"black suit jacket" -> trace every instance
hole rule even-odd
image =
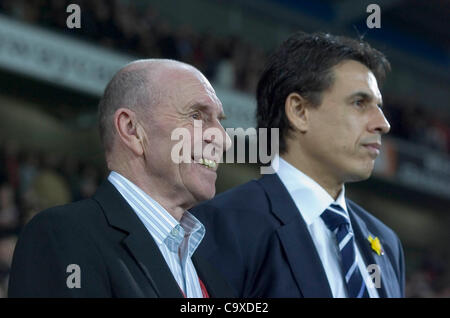
[[[239,297],[333,297],[320,259],[306,225],[289,193],[277,175],[267,175],[221,194],[193,209],[194,214],[200,219],[207,229],[201,253],[213,263],[229,280]],[[404,297],[404,258],[401,244],[395,233],[380,221],[350,200],[346,201],[356,241],[366,264],[377,264],[381,271],[381,287],[378,291],[380,297]],[[385,254],[379,257],[371,248],[368,239],[369,235],[380,238]]]
[[[174,298],[183,297],[179,287],[156,244],[150,234],[126,201],[109,181],[104,181],[93,198],[46,210],[38,214],[26,225],[17,243],[13,258],[9,286],[9,297],[155,297]],[[205,285],[210,297],[233,297],[232,289],[206,261],[194,253],[192,260],[199,276]],[[69,288],[66,283],[73,271],[67,272],[67,268],[71,263],[80,267],[80,288]]]

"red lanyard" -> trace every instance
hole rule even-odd
[[[201,279],[199,277],[199,281],[203,297],[204,298],[210,298],[205,286]],[[182,289],[180,287],[180,289],[182,293],[184,298],[186,298],[186,296]]]

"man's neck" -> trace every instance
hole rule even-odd
[[[121,169],[118,167],[111,170],[116,172],[120,174],[138,187],[144,192],[157,202],[171,215],[178,221],[180,221],[184,213],[189,207],[186,202],[181,200],[180,196],[174,195],[173,193],[163,192],[161,190],[169,187],[158,187],[147,177],[142,177],[147,175],[142,173],[137,173],[130,169]]]
[[[280,157],[309,177],[319,184],[335,201],[341,192],[344,184],[343,182],[338,182],[324,172],[324,170],[318,169],[307,163],[310,161],[298,159],[298,157],[288,153],[280,155]]]

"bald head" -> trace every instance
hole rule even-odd
[[[174,72],[182,70],[199,72],[198,70],[187,64],[173,60],[163,59],[148,59],[144,60],[140,60],[129,63],[117,72],[108,84],[99,103],[98,110],[100,135],[101,141],[106,152],[111,152],[115,135],[115,131],[113,121],[114,114],[116,110],[123,107],[128,108],[142,115],[146,113],[142,110],[146,110],[159,104],[166,88],[164,84],[165,80],[169,79]]]

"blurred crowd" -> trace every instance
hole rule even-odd
[[[199,68],[215,85],[254,94],[259,76],[267,57],[267,52],[258,47],[251,45],[238,36],[218,36],[210,32],[197,33],[188,25],[176,27],[170,24],[150,5],[143,2],[114,0],[2,0],[0,4],[0,11],[17,19],[46,27],[99,44],[108,48],[143,57],[160,57],[176,59],[192,64]],[[442,152],[450,153],[450,115],[445,117],[432,114],[423,105],[419,105],[413,101],[402,100],[397,97],[397,101],[386,98],[386,111],[392,127],[391,134],[425,145]],[[65,8],[72,3],[80,4],[82,16],[80,29],[67,29],[66,22],[68,15]]]
[[[391,129],[389,133],[389,137],[395,137],[410,141],[436,151],[450,154],[450,115],[432,113],[430,110],[414,101],[403,98],[388,96],[383,99],[385,105],[383,110],[391,125]]]
[[[37,213],[47,208],[86,198],[92,196],[96,190],[100,181],[105,178],[105,171],[89,162],[83,162],[70,155],[64,155],[52,152],[21,150],[15,142],[9,140],[0,144],[0,298],[6,296],[7,281],[13,252],[18,235],[25,224]]]
[[[406,290],[405,292],[407,297],[420,298],[441,297],[439,298],[450,298],[450,270],[448,265],[450,262],[450,255],[448,251],[443,253],[430,250],[421,255],[416,266],[412,269],[408,269],[412,264],[406,264],[407,268]]]
[[[94,42],[103,46],[138,56],[171,58],[187,62],[197,67],[218,86],[254,94],[257,81],[268,54],[260,48],[253,46],[236,36],[217,36],[211,33],[197,33],[189,26],[173,27],[151,6],[137,6],[135,1],[129,4],[119,0],[97,0],[93,1],[57,0],[0,0],[0,12],[29,23],[37,24]],[[104,179],[107,171],[69,155],[20,149],[13,141],[0,142],[0,297],[5,297],[9,268],[14,247],[21,228],[38,212],[49,207],[89,197],[94,193],[100,181]],[[450,153],[450,136],[449,119],[429,112],[426,108],[411,101],[388,96],[385,100],[385,112],[392,126],[391,135],[410,140],[441,152]],[[424,257],[417,270],[408,275],[407,295],[413,297],[450,297],[450,289],[441,283],[449,280],[448,260],[443,260],[438,257]],[[71,3],[78,3],[82,9],[82,28],[69,30],[66,26],[66,6]]]
[[[243,91],[253,91],[256,85],[257,77],[265,60],[264,52],[234,36],[217,36],[209,32],[202,34],[195,33],[193,29],[187,25],[176,27],[171,26],[153,7],[134,1],[129,4],[119,0],[99,0],[93,1],[81,0],[1,0],[0,5],[0,11],[28,23],[37,24],[88,40],[100,45],[134,55],[148,57],[164,57],[183,61],[196,66],[210,79],[223,86]],[[67,16],[66,7],[72,3],[80,4],[81,12],[81,19],[82,27],[78,29],[68,29],[66,23]]]

